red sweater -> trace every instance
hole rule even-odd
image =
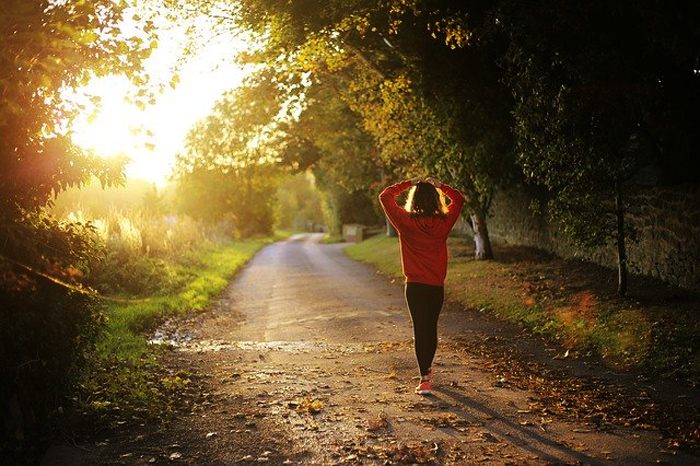
[[[444,286],[447,269],[447,249],[446,240],[451,230],[458,219],[465,200],[463,195],[457,190],[446,184],[442,184],[438,187],[450,200],[447,217],[410,217],[408,212],[396,202],[395,197],[412,186],[410,179],[385,188],[379,197],[381,203],[388,218],[398,231],[400,244],[403,271],[407,282],[415,282],[438,286]]]

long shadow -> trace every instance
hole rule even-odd
[[[454,404],[451,400],[456,401],[462,408],[451,407],[449,411],[460,416],[467,421],[474,420],[475,416],[466,410],[477,411],[493,419],[494,423],[485,428],[502,439],[511,439],[513,445],[536,456],[541,459],[552,464],[568,464],[573,461],[577,461],[583,464],[598,466],[609,464],[609,462],[601,461],[582,453],[563,446],[559,443],[519,424],[507,419],[500,413],[479,402],[469,398],[463,394],[446,387],[439,387],[434,392],[435,398],[447,403]],[[553,456],[538,445],[545,446],[562,453],[565,458]],[[449,396],[452,400],[442,399],[441,394]],[[497,423],[503,426],[492,425]]]

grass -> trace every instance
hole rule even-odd
[[[398,277],[402,277],[401,265],[399,257],[399,249],[397,239],[388,237],[385,235],[375,235],[365,241],[353,244],[344,249],[348,256],[354,259],[372,263],[383,273],[389,276]]]
[[[134,339],[143,340],[142,333],[151,330],[168,318],[176,315],[205,309],[212,298],[222,292],[235,272],[251,258],[263,245],[267,244],[270,240],[251,240],[253,241],[233,242],[221,246],[209,245],[201,251],[197,251],[192,268],[174,267],[176,273],[187,279],[181,289],[140,299],[111,301],[107,307],[108,324],[105,334],[105,348],[100,351],[106,354],[117,355],[125,359],[138,359],[140,351],[134,351],[129,344],[125,347],[120,342]]]
[[[321,240],[321,244],[335,244],[343,242],[344,240],[340,234],[332,234],[327,232],[327,234],[326,232]]]
[[[168,318],[206,309],[212,299],[221,294],[236,272],[263,246],[272,242],[272,237],[251,240],[230,242],[218,245],[209,243],[187,257],[188,267],[175,263],[169,264],[171,273],[175,274],[182,285],[179,290],[168,289],[146,298],[108,300],[106,306],[107,325],[84,373],[80,387],[80,407],[83,413],[107,421],[116,421],[124,418],[141,419],[161,414],[170,408],[174,392],[188,383],[187,374],[164,374],[159,369],[160,352],[164,349],[149,343],[148,333]]]
[[[474,249],[471,239],[452,237],[448,243],[451,257],[446,287],[447,297],[471,309],[487,311],[504,320],[521,324],[532,332],[559,341],[575,354],[592,354],[602,358],[612,366],[624,368],[639,368],[654,374],[688,382],[692,385],[700,384],[700,310],[698,295],[673,288],[651,279],[631,277],[629,298],[623,299],[616,296],[616,272],[589,264],[562,260],[537,250],[513,246],[494,245],[495,261],[478,261],[474,259]],[[383,273],[392,277],[402,277],[397,239],[379,235],[344,249],[350,257],[373,264]]]

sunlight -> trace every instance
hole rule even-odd
[[[218,34],[198,50],[197,55],[188,59],[178,72],[179,83],[173,88],[166,84],[164,93],[157,94],[155,103],[142,109],[125,100],[132,88],[126,77],[114,76],[95,79],[79,91],[84,96],[100,96],[101,102],[100,107],[92,119],[86,114],[72,125],[73,141],[78,145],[103,157],[126,155],[131,161],[126,169],[127,178],[144,179],[161,186],[165,184],[172,171],[175,155],[182,152],[187,132],[197,121],[207,116],[216,101],[226,91],[239,85],[248,71],[233,63],[233,55],[248,47],[240,38]],[[147,70],[155,84],[170,82],[184,43],[184,33],[171,28],[162,33],[161,44],[145,64]]]
[[[124,100],[129,84],[125,78],[114,76],[110,76],[91,83],[86,90],[92,94],[102,97],[101,108],[92,120],[82,119],[74,127],[73,141],[82,147],[93,150],[101,156],[109,157],[121,154],[130,154],[138,143],[137,137],[140,120],[139,110]]]

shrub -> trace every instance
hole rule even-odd
[[[93,296],[78,290],[77,283],[88,260],[95,252],[91,227],[77,223],[62,224],[43,211],[20,211],[0,211],[0,415],[2,419],[0,426],[0,455],[15,455],[21,459],[35,451],[48,423],[49,415],[59,404],[66,390],[82,363],[84,353],[94,342],[102,319]]]
[[[36,280],[32,289],[9,289],[0,287],[0,393],[3,421],[0,425],[2,443],[0,451],[7,461],[35,455],[43,435],[47,434],[48,420],[53,412],[61,405],[63,395],[68,393],[72,383],[83,364],[86,353],[95,342],[99,327],[104,320],[94,297],[70,290],[47,279],[40,278]]]

